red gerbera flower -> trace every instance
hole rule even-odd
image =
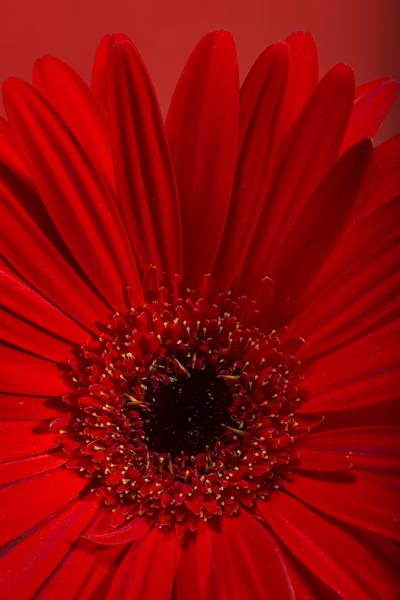
[[[2,327],[0,509],[2,598],[197,600],[311,599],[396,600],[399,588],[398,427],[399,284],[400,136],[373,149],[371,141],[395,99],[398,84],[386,78],[355,87],[349,66],[337,64],[319,82],[317,50],[310,35],[299,32],[264,50],[239,90],[236,50],[229,32],[207,34],[192,54],[179,80],[164,127],[150,78],[134,45],[123,35],[106,36],[96,56],[91,90],[64,62],[45,56],[34,65],[34,86],[13,78],[4,83],[3,94],[8,120],[0,122],[0,192],[3,215],[1,243]]]

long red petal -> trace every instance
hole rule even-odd
[[[292,585],[286,568],[285,561],[277,544],[268,532],[261,526],[257,520],[246,511],[242,510],[240,516],[234,519],[224,519],[222,523],[222,529],[228,557],[232,567],[232,576],[236,581],[236,585],[241,589],[244,600],[251,600],[255,598],[262,598],[266,600],[293,600],[295,597]]]
[[[282,102],[285,91],[289,65],[287,44],[280,43],[267,48],[251,69],[241,89],[240,123],[239,132],[239,153],[231,202],[223,236],[213,277],[220,288],[227,288],[231,285],[248,247],[262,207],[262,200],[265,196],[271,176],[280,133]]]
[[[285,96],[283,111],[284,117],[282,125],[282,135],[288,132],[293,124],[301,113],[317,85],[319,77],[319,67],[318,50],[315,42],[313,38],[308,32],[300,31],[295,31],[288,36],[285,41],[289,49],[290,65],[287,92]]]
[[[198,578],[201,600],[244,600],[241,591],[231,577],[231,566],[228,560],[223,536],[220,530],[214,531],[207,523],[202,523],[199,527],[196,533],[197,562]]]
[[[120,210],[127,228],[135,255],[141,270],[145,271],[149,264],[154,264],[168,273],[169,277],[181,272],[181,233],[178,195],[169,150],[164,131],[160,109],[150,77],[139,53],[132,43],[125,41],[114,45],[110,52],[109,77],[109,102],[110,124],[115,172],[119,194]]]
[[[35,87],[49,102],[68,126],[78,141],[88,158],[99,174],[111,195],[116,196],[116,190],[112,159],[110,149],[110,142],[106,116],[101,107],[94,97],[90,89],[80,76],[68,65],[59,59],[51,56],[44,56],[34,63],[33,82]]]
[[[338,600],[338,595],[321,581],[312,573],[289,551],[283,545],[282,552],[285,557],[286,564],[291,581],[292,582],[296,600],[306,599],[307,600]]]
[[[176,563],[174,586],[174,600],[185,600],[188,596],[192,600],[201,600],[199,577],[197,567],[197,558],[196,537],[182,540],[182,545]],[[177,539],[177,545],[179,542]]]
[[[170,600],[171,596],[174,576],[175,544],[175,534],[171,532],[162,532],[154,527],[138,545],[133,545],[123,560],[114,577],[107,596],[107,600],[118,600],[125,597],[134,600]]]
[[[108,111],[109,91],[109,82],[108,71],[111,47],[119,41],[131,41],[125,34],[117,33],[105,35],[102,39],[97,50],[93,66],[91,81],[91,88],[94,95],[105,111]]]
[[[211,272],[218,250],[228,212],[236,162],[239,113],[239,82],[236,49],[231,35],[223,30],[206,35],[192,53],[184,69],[173,96],[166,121],[166,131],[175,168],[181,205],[184,257],[184,278],[189,286],[199,285],[203,274]]]

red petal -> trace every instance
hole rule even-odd
[[[76,323],[52,305],[14,274],[1,270],[0,271],[1,303],[8,309],[39,327],[77,344],[83,344],[88,338],[88,333]]]
[[[3,99],[11,124],[23,151],[36,185],[53,221],[73,255],[92,282],[113,307],[118,309],[125,305],[123,287],[135,283],[139,299],[141,295],[140,283],[127,238],[124,234],[124,227],[113,202],[86,156],[68,128],[36,90],[21,80],[9,79],[3,86]]]
[[[61,340],[50,334],[34,326],[29,324],[20,318],[7,311],[0,309],[0,340],[4,341],[25,351],[30,352],[47,359],[56,362],[61,362],[65,361],[70,357],[73,347],[71,343]]]
[[[117,33],[105,35],[102,39],[97,50],[94,62],[91,83],[92,92],[102,106],[104,110],[108,111],[109,91],[109,83],[108,72],[110,53],[112,46],[119,41],[130,40],[125,34]]]
[[[0,249],[4,257],[27,282],[61,310],[84,326],[97,331],[96,323],[100,319],[107,320],[110,310],[81,278],[63,255],[63,248],[56,248],[48,238],[48,230],[43,231],[41,224],[36,222],[37,216],[42,214],[43,209],[37,196],[21,182],[4,169],[0,176],[0,188],[2,204],[2,234],[0,238]],[[27,212],[30,208],[34,218]],[[54,244],[59,240],[54,239]]]
[[[383,320],[391,319],[399,308],[400,302],[398,272],[400,265],[400,247],[397,242],[384,248],[371,257],[367,257],[362,263],[356,265],[337,281],[333,283],[298,316],[290,331],[300,332],[308,342],[301,352],[301,360],[313,360],[358,337],[366,335]],[[400,203],[398,207],[400,216]]]
[[[70,552],[74,553],[74,545],[89,521],[92,519],[98,507],[98,501],[88,500],[78,500],[68,504],[62,512],[52,518],[30,533],[27,537],[17,540],[4,549],[0,565],[0,578],[2,582],[2,593],[5,597],[23,599],[43,597],[35,595],[48,578]],[[57,598],[73,597],[61,594]]]
[[[241,589],[243,596],[246,600],[261,598],[268,600],[293,600],[295,596],[287,571],[284,559],[278,546],[269,533],[246,510],[242,510],[238,518],[227,518],[222,521],[222,526],[227,555],[232,567],[232,576],[236,581],[236,585]]]
[[[350,460],[348,459],[346,454],[338,454],[332,453],[322,448],[315,449],[312,445],[308,445],[307,443],[311,436],[308,435],[299,442],[299,446],[300,460],[299,467],[301,470],[321,472],[340,471],[346,471],[350,465]]]
[[[399,322],[394,322],[381,327],[370,334],[312,363],[307,369],[306,376],[306,388],[310,398],[299,410],[299,414],[314,412],[320,413],[354,408],[387,401],[393,399],[397,396],[400,374],[399,364],[400,348],[400,337],[398,333]]]
[[[322,512],[345,522],[380,534],[387,537],[400,541],[400,514],[397,491],[384,484],[384,478],[373,478],[357,473],[353,481],[347,483],[327,480],[329,479],[320,480],[316,477],[311,478],[297,473],[292,478],[290,490],[296,497]]]
[[[206,35],[192,53],[184,69],[172,99],[166,122],[166,129],[176,173],[181,206],[184,255],[184,280],[190,287],[199,285],[204,274],[211,272],[218,250],[228,211],[233,182],[236,160],[239,111],[239,84],[236,49],[231,35],[223,30]]]
[[[187,539],[184,538],[181,550],[176,564],[174,586],[174,598],[177,600],[183,600],[188,597],[191,600],[202,600],[200,593],[200,587],[199,578],[197,570],[197,550],[196,537],[191,537]]]
[[[44,473],[64,464],[68,458],[66,454],[61,451],[55,452],[49,451],[24,458],[0,464],[0,485],[5,485],[24,479],[33,475]],[[2,433],[0,429],[0,444],[2,437]],[[33,448],[30,452],[34,452]]]
[[[294,31],[285,41],[289,48],[290,62],[288,85],[283,108],[284,117],[282,134],[286,133],[299,116],[317,86],[319,77],[319,69],[318,50],[315,42],[313,38],[308,32],[300,31]]]
[[[15,483],[0,490],[0,544],[8,542],[32,528],[50,516],[77,495],[87,484],[87,480],[62,466],[21,482]],[[29,497],[29,510],[27,510],[27,501]]]
[[[280,96],[285,93],[288,74],[288,48],[287,44],[280,42],[267,47],[258,58],[247,75],[241,88],[240,93],[239,137],[238,142],[240,152],[242,152],[243,146],[250,132],[254,138],[257,133],[255,119],[258,125],[265,125],[261,122],[264,112],[268,117],[269,121],[273,115],[274,107],[279,115],[279,107],[275,106],[276,98],[268,107],[267,92]],[[284,123],[280,123],[274,132],[270,130],[274,124],[268,123],[266,128],[267,134],[276,136],[280,133]],[[261,151],[266,152],[265,147]],[[260,102],[262,107],[257,106]]]
[[[116,562],[123,551],[119,548],[99,548],[94,549],[92,544],[82,536],[75,544],[46,581],[37,596],[37,600],[45,600],[81,598],[104,598],[106,593],[102,590],[104,578],[112,577]],[[110,585],[106,585],[107,590]]]
[[[400,405],[397,395],[393,399],[382,403],[371,404],[367,406],[358,406],[353,409],[346,409],[324,413],[324,417],[321,421],[320,415],[310,414],[300,415],[301,409],[295,412],[297,417],[301,420],[305,417],[307,425],[309,420],[318,419],[319,424],[319,431],[326,432],[344,428],[371,427],[369,426],[380,427],[390,426],[395,422],[400,422]],[[349,466],[358,464],[353,457]]]
[[[287,568],[292,583],[296,599],[303,600],[338,600],[337,594],[319,580],[290,552],[283,546],[282,551],[284,554]]]
[[[232,578],[232,569],[226,554],[226,548],[221,531],[215,531],[207,524],[203,522],[199,526],[196,536],[198,578],[201,600],[245,600],[240,590]]]
[[[59,396],[70,391],[65,375],[61,369],[54,363],[8,347],[0,345],[0,363],[1,367],[0,380],[0,392],[16,394]]]
[[[305,335],[305,331],[301,327],[298,329],[300,314],[326,290],[331,286],[331,290],[340,285],[345,286],[348,275],[356,269],[361,267],[364,260],[366,269],[368,259],[374,260],[377,252],[393,243],[397,243],[397,239],[400,233],[400,208],[399,197],[389,202],[373,212],[366,218],[357,222],[353,228],[349,228],[338,242],[330,257],[326,261],[324,266],[306,292],[299,300],[294,310],[299,316],[295,323],[296,327],[292,324],[291,331],[296,335]],[[296,334],[295,331],[302,331]]]
[[[49,431],[49,423],[38,419],[30,420],[0,420],[0,463],[25,457],[60,446],[55,434]],[[1,396],[1,407],[3,404],[3,396]],[[16,464],[15,468],[18,473],[18,464]]]
[[[34,86],[50,103],[70,129],[83,149],[86,155],[101,177],[110,193],[115,196],[116,192],[114,173],[110,149],[110,141],[106,118],[104,112],[99,104],[95,99],[90,89],[80,76],[68,65],[55,57],[45,56],[34,63],[33,78]]]
[[[181,235],[179,205],[175,179],[160,110],[152,83],[142,59],[136,48],[130,42],[124,41],[114,45],[110,51],[109,80],[110,97],[109,101],[110,123],[115,172],[118,186],[121,214],[126,225],[138,264],[143,271],[151,264],[155,264],[172,277],[177,273],[181,273]]]
[[[96,516],[76,539],[63,561],[59,563],[57,567],[46,581],[37,597],[43,600],[48,600],[61,597],[57,592],[61,589],[66,598],[105,598],[115,573],[123,557],[130,546],[108,547],[95,546],[85,537],[87,532],[103,520],[105,514],[98,510]],[[106,521],[110,520],[106,516]]]
[[[1,406],[0,411],[1,417],[5,419],[36,419],[40,420],[45,419],[50,419],[59,416],[65,410],[60,398],[39,397],[35,396],[2,394],[0,401]]]
[[[361,220],[366,218],[375,210],[391,200],[400,194],[400,135],[397,135],[377,147],[374,151],[374,158],[373,163],[359,196],[355,212],[357,219]]]
[[[271,276],[277,284],[276,306],[281,319],[285,318],[294,304],[313,279],[337,240],[348,217],[369,165],[372,159],[372,143],[367,139],[354,146],[340,159],[320,184],[296,220],[271,268]]]
[[[114,577],[107,596],[107,600],[116,600],[127,597],[131,600],[170,600],[172,592],[174,574],[175,536],[173,532],[162,532],[154,527],[138,545],[133,545],[124,558]]]
[[[239,268],[248,247],[260,213],[272,172],[280,132],[282,100],[285,92],[288,72],[288,50],[286,44],[281,43],[268,47],[257,61],[249,73],[241,89],[240,125],[239,132],[239,153],[231,202],[224,233],[213,276],[220,288],[229,288]]]
[[[18,145],[12,130],[8,122],[2,117],[0,117],[0,162],[3,164],[19,178],[30,187],[32,184],[29,172],[19,150]]]
[[[393,105],[396,99],[399,89],[399,85],[395,80],[384,78],[369,82],[367,86],[363,86],[361,92],[356,90],[356,98],[341,151],[341,153],[364,137],[374,137],[382,124]]]
[[[377,472],[400,469],[400,427],[358,427],[328,431],[322,433],[309,435],[302,440],[300,450],[302,467],[304,451],[311,452],[316,456],[320,456],[320,465],[325,464],[325,460],[331,461],[346,457],[355,468],[370,469]],[[385,473],[381,474],[384,480]]]
[[[342,597],[357,600],[369,600],[373,598],[384,598],[388,600],[395,600],[398,578],[380,559],[378,552],[358,540],[356,535],[321,517],[299,501],[284,493],[278,493],[271,502],[258,502],[257,505],[276,535],[301,562],[322,581]]]
[[[339,64],[328,72],[319,84],[315,92],[278,153],[275,176],[271,184],[266,203],[260,217],[240,279],[241,288],[248,293],[262,277],[268,274],[268,266],[279,250],[294,223],[313,191],[336,159],[348,121],[354,94],[354,75],[349,67]]]
[[[109,533],[89,533],[88,538],[92,541],[100,545],[111,546],[125,544],[135,541],[147,534],[151,527],[148,521],[143,518],[133,518],[128,524],[121,528]]]

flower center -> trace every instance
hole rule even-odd
[[[72,409],[71,422],[59,435],[69,456],[68,467],[79,469],[90,481],[90,489],[110,507],[112,525],[117,526],[138,515],[151,519],[160,527],[174,526],[179,535],[197,528],[200,521],[237,512],[242,505],[251,507],[257,497],[265,498],[273,489],[279,487],[298,457],[295,441],[299,429],[294,414],[300,400],[298,393],[298,364],[293,355],[297,342],[287,341],[283,344],[276,333],[265,334],[256,327],[257,310],[254,303],[241,296],[236,302],[229,295],[214,296],[209,279],[205,278],[200,298],[175,281],[170,288],[153,288],[144,305],[114,316],[98,340],[84,345],[71,376],[77,389],[63,398]]]
[[[186,374],[179,376],[171,375],[169,384],[161,383],[157,389],[151,388],[146,393],[146,401],[149,406],[149,412],[143,417],[146,444],[150,452],[169,453],[173,459],[182,452],[191,456],[203,451],[215,442],[215,439],[222,436],[224,432],[223,424],[230,421],[229,407],[232,403],[232,396],[224,380],[218,377],[215,368],[206,364],[203,368],[189,367]]]

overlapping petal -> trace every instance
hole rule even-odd
[[[129,285],[135,285],[138,299],[142,296],[134,259],[129,250],[129,243],[116,208],[89,160],[67,126],[35,89],[19,79],[9,79],[3,87],[4,103],[12,126],[33,176],[34,180],[49,213],[69,249],[93,284],[116,310],[123,302],[123,287]]]
[[[314,190],[336,159],[345,133],[354,97],[354,76],[350,67],[340,64],[332,68],[320,82],[280,149],[273,179],[270,186],[264,208],[261,213],[242,272],[239,278],[240,290],[252,290],[260,277],[268,274],[268,268],[272,263],[286,238],[289,231]]]
[[[280,43],[267,48],[250,71],[241,89],[239,140],[239,150],[233,190],[223,236],[218,253],[218,259],[213,272],[214,277],[223,289],[230,286],[244,259],[263,204],[260,200],[265,197],[272,174],[276,153],[281,136],[283,99],[287,97],[286,87],[289,68],[289,58],[287,45]]]
[[[342,148],[342,152],[357,142],[364,137],[369,137],[373,138],[376,134],[394,103],[398,94],[399,86],[395,80],[388,78],[383,78],[368,83],[358,87],[355,92],[355,99],[351,115]]]
[[[199,285],[204,274],[211,272],[217,255],[228,212],[236,165],[239,122],[239,83],[236,48],[229,32],[221,31],[206,35],[191,55],[178,83],[171,102],[165,125],[177,179],[182,215],[184,262],[183,274],[188,285]]]
[[[107,600],[115,600],[127,596],[135,600],[169,600],[171,596],[174,576],[175,544],[175,536],[171,533],[163,533],[154,528],[144,538],[137,546],[132,545],[123,559],[116,572],[109,590],[106,596]]]
[[[299,409],[299,413],[316,412],[320,413],[357,408],[385,402],[396,398],[398,394],[399,372],[399,321],[397,316],[396,320],[390,321],[382,325],[364,337],[361,337],[314,361],[307,367],[307,389],[310,399]]]
[[[232,569],[232,576],[236,581],[236,585],[241,591],[244,600],[251,600],[252,598],[263,597],[267,600],[273,600],[278,597],[287,600],[294,600],[295,597],[282,553],[277,543],[258,521],[245,511],[236,520],[227,519],[222,523],[227,555]],[[268,570],[264,568],[266,562],[268,566]]]
[[[380,562],[378,550],[371,545],[363,543],[362,536],[356,536],[336,523],[326,519],[299,501],[286,494],[280,494],[275,497],[273,502],[258,503],[258,507],[274,532],[285,546],[317,577],[340,596],[363,600],[381,596],[391,600],[395,600],[399,581],[398,573],[389,565]]]
[[[92,499],[84,501],[75,499],[68,502],[69,498],[64,487],[60,487],[58,496],[63,495],[64,503],[56,513],[48,512],[46,516],[51,518],[45,519],[25,535],[18,538],[3,548],[0,564],[0,573],[2,584],[2,593],[7,597],[17,597],[23,599],[31,598],[40,593],[47,580],[59,566],[65,558],[73,551],[77,540],[93,518],[98,506],[97,501]],[[23,563],[24,569],[20,568]]]
[[[275,260],[270,266],[270,272],[277,288],[275,312],[278,326],[287,321],[290,315],[290,308],[305,291],[333,249],[348,218],[372,158],[372,145],[368,139],[352,147],[336,164],[323,180],[304,208],[291,228]]]
[[[141,57],[135,47],[129,41],[122,41],[115,44],[110,51],[109,70],[109,115],[114,164],[119,195],[119,207],[128,231],[135,256],[143,274],[149,264],[154,264],[171,277],[181,272],[182,253],[181,248],[181,221],[177,190],[169,150],[164,132],[161,114],[151,81]]]
[[[34,63],[33,76],[34,86],[53,107],[61,118],[68,126],[103,181],[110,194],[115,198],[116,194],[115,180],[110,145],[110,139],[106,116],[101,106],[96,100],[88,86],[72,68],[62,61],[52,56],[44,56]],[[79,106],[79,111],[75,108]]]

